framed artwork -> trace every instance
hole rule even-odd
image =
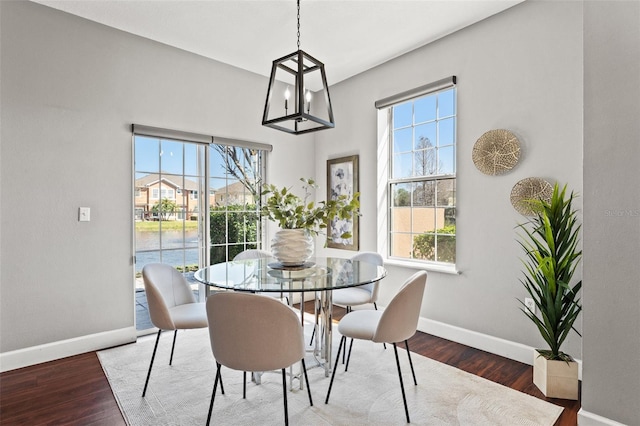
[[[347,195],[350,199],[358,190],[358,155],[351,156],[327,160],[327,200],[334,199],[341,195]],[[358,217],[357,215],[348,220],[336,218],[327,224],[327,236],[332,238],[326,242],[328,247],[358,251],[359,249],[359,230]],[[351,232],[352,238],[341,238],[340,236],[346,232]]]

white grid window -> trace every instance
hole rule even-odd
[[[388,116],[390,169],[387,183],[388,215],[388,258],[441,264],[456,265],[456,120],[456,90],[454,86],[390,106]]]

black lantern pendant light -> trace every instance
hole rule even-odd
[[[324,64],[306,53],[300,49],[300,0],[297,0],[297,51],[274,61],[272,67],[263,117],[262,124],[279,130],[294,134],[301,134],[335,127],[325,71]]]

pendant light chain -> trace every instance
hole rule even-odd
[[[300,0],[297,0],[297,50],[300,50]]]

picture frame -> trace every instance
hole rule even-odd
[[[340,195],[346,195],[350,198],[359,191],[358,178],[358,155],[349,156],[327,160],[327,200],[334,199]],[[351,219],[347,220],[337,218],[331,221],[327,225],[327,247],[334,248],[357,251],[359,250],[359,226],[358,215],[354,215]],[[339,238],[345,232],[351,232],[352,237],[347,239]]]

